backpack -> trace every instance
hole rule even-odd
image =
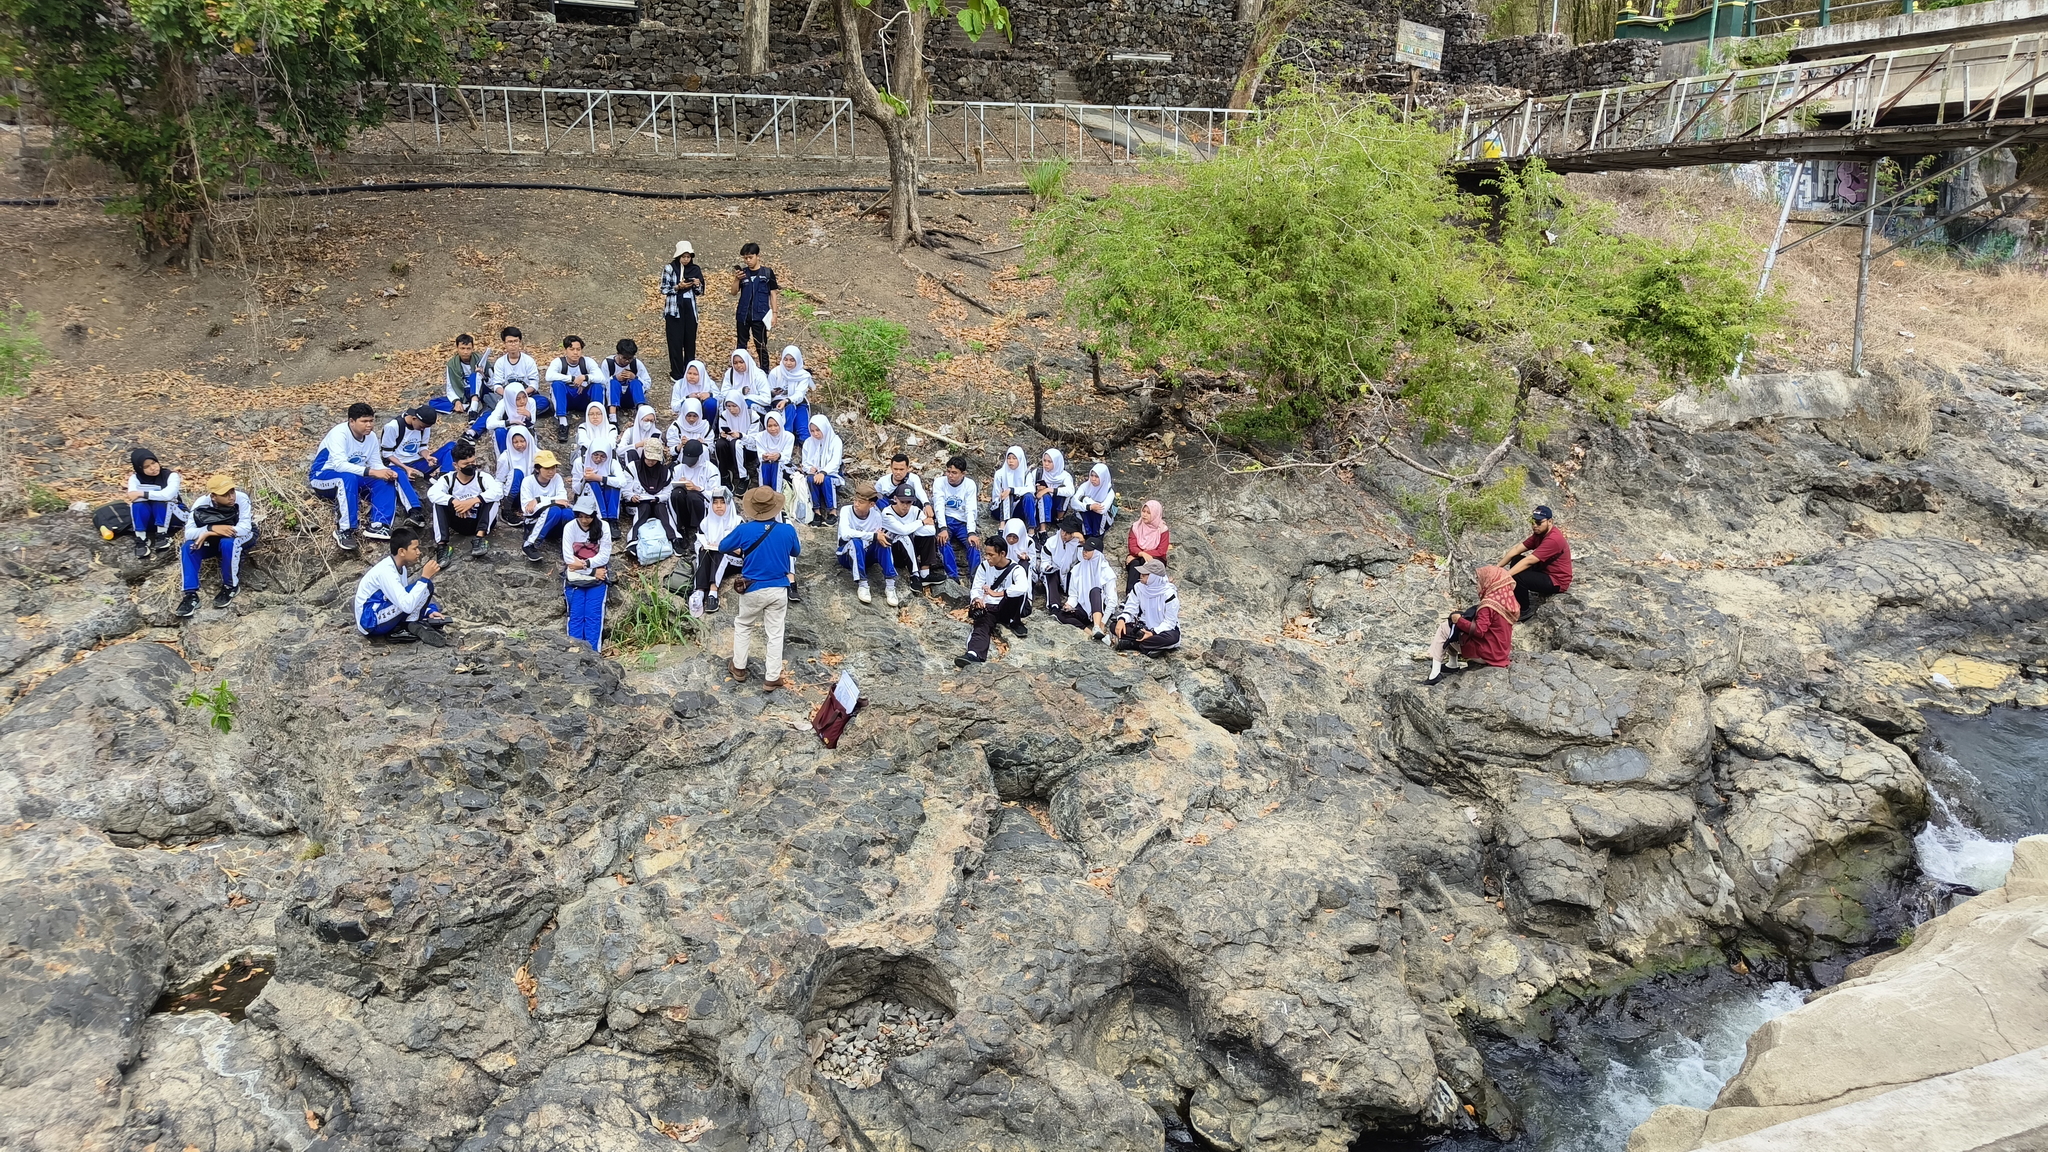
[[[674,549],[661,523],[652,517],[643,521],[635,533],[635,552],[637,560],[643,565],[657,563],[674,555]]]

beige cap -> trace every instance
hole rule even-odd
[[[216,496],[223,495],[233,491],[235,487],[234,479],[228,474],[224,473],[217,473],[208,478],[207,485],[209,493]]]

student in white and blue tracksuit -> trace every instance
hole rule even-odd
[[[551,387],[558,426],[558,441],[568,442],[570,414],[583,411],[593,400],[602,404],[608,396],[608,390],[597,362],[584,355],[584,344],[580,337],[572,335],[563,339],[563,354],[551,361],[546,371],[546,377]]]
[[[508,429],[508,445],[497,454],[494,475],[505,497],[505,507],[501,515],[503,521],[516,526],[524,526],[527,518],[520,501],[526,477],[534,473],[537,447],[533,434],[528,427],[521,425]]]
[[[438,413],[429,406],[406,411],[384,424],[380,431],[379,446],[386,462],[393,466],[401,505],[408,510],[420,509],[425,505],[420,493],[438,472],[446,470],[437,455],[430,452],[431,430],[438,419]]]
[[[601,444],[590,450],[578,464],[572,488],[578,497],[590,495],[604,520],[616,520],[619,516],[622,491],[625,486],[625,478],[609,444]]]
[[[1003,463],[995,472],[987,494],[989,499],[988,511],[995,522],[1002,524],[1012,519],[1020,519],[1033,493],[1032,471],[1028,465],[1021,445],[1012,445],[1006,451]]]
[[[782,427],[782,413],[770,409],[763,415],[764,427],[753,435],[753,444],[758,463],[759,485],[779,492],[784,468],[796,467],[794,436]]]
[[[521,385],[514,385],[483,418],[484,426],[494,432],[497,450],[501,453],[506,450],[508,428],[520,426],[530,429],[537,428],[539,419],[546,413],[541,400]]]
[[[891,549],[883,538],[886,528],[874,484],[863,481],[856,485],[851,503],[840,510],[837,561],[840,567],[848,569],[856,581],[857,598],[863,603],[872,603],[867,569],[878,563],[885,578],[886,602],[893,607],[901,603],[896,586],[897,573]]]
[[[770,407],[781,411],[783,427],[795,436],[808,437],[811,417],[807,396],[815,382],[811,374],[804,368],[802,353],[796,345],[789,345],[783,349],[778,363],[768,372]]]
[[[433,578],[441,571],[438,561],[427,557],[422,564],[424,550],[421,535],[411,528],[401,527],[393,532],[390,540],[391,554],[374,565],[359,580],[354,600],[356,628],[365,637],[387,637],[397,641],[421,641],[437,648],[448,642],[440,630],[449,620],[433,600]],[[414,565],[420,565],[418,577],[409,574]]]
[[[131,451],[131,476],[126,484],[138,559],[146,559],[153,549],[164,550],[173,546],[173,529],[186,518],[187,513],[181,498],[181,475],[164,468],[150,449],[138,447]]]
[[[485,394],[483,408],[489,410],[516,385],[540,397],[541,415],[546,417],[552,410],[542,385],[542,370],[535,357],[524,350],[522,333],[518,328],[507,326],[501,330],[501,355],[490,362],[489,391]]]
[[[799,465],[809,489],[813,511],[810,526],[819,526],[836,516],[836,487],[841,477],[844,460],[843,444],[826,416],[820,414],[809,418],[807,435],[801,447]]]
[[[216,609],[228,608],[239,588],[239,571],[242,559],[256,537],[252,505],[247,495],[236,489],[232,477],[218,473],[208,479],[206,495],[195,501],[189,516],[180,553],[184,591],[176,615],[189,618],[196,611],[202,563],[210,556],[217,559],[222,583],[213,603]]]
[[[335,426],[321,442],[309,467],[309,486],[317,493],[336,502],[338,515],[335,539],[342,550],[353,551],[357,548],[356,531],[359,502],[367,494],[370,506],[370,522],[362,535],[373,540],[388,539],[398,495],[395,484],[397,473],[385,465],[375,432],[375,412],[371,405],[359,401],[348,408],[346,421]]]
[[[487,540],[504,494],[494,475],[482,469],[473,444],[460,442],[454,446],[454,468],[434,481],[429,490],[429,500],[432,507],[434,536],[441,560],[450,558],[456,537],[472,539],[471,557],[482,557],[488,550]]]
[[[528,561],[539,563],[543,557],[538,547],[547,536],[565,527],[573,517],[573,503],[565,480],[558,472],[556,455],[551,451],[543,450],[535,454],[533,473],[525,478],[521,492],[521,508],[529,527],[522,552]]]
[[[670,410],[676,411],[679,424],[683,420],[686,410],[694,408],[706,423],[715,423],[718,414],[720,387],[710,376],[708,368],[702,361],[692,359],[686,366],[682,375],[672,383]]]
[[[967,475],[967,461],[961,455],[948,459],[943,478],[933,484],[932,493],[939,554],[950,580],[956,584],[961,578],[960,553],[965,553],[967,570],[970,574],[980,567],[979,540],[976,530],[978,509],[978,484]],[[961,589],[954,587],[945,590],[952,595],[965,595]]]
[[[1073,476],[1067,471],[1063,453],[1057,449],[1047,449],[1043,455],[1040,468],[1033,478],[1033,496],[1025,502],[1027,525],[1043,532],[1056,524],[1064,514],[1075,491]]]
[[[574,519],[563,528],[562,543],[569,636],[588,643],[595,651],[601,648],[604,610],[612,547],[610,524],[598,516],[597,502],[586,492],[576,502]]]
[[[1070,508],[1081,516],[1084,533],[1090,536],[1105,536],[1115,519],[1115,493],[1107,463],[1097,462],[1092,466],[1088,479],[1077,489]]]
[[[647,390],[648,370],[644,362],[639,359],[637,342],[630,338],[618,340],[615,354],[600,363],[600,370],[606,380],[610,408],[615,420],[619,414],[629,410],[628,401],[633,409],[638,409],[647,403]]]

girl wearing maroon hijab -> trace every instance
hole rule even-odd
[[[1458,656],[1467,661],[1498,667],[1508,667],[1514,625],[1520,615],[1514,580],[1503,567],[1488,565],[1477,570],[1480,604],[1464,613],[1453,613],[1439,628],[1431,650],[1432,663],[1431,674],[1426,683],[1435,684],[1444,677],[1443,657],[1446,647],[1455,648]]]

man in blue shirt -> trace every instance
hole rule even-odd
[[[794,526],[779,520],[783,505],[783,497],[765,486],[748,490],[740,502],[745,522],[730,531],[719,545],[719,551],[744,556],[740,570],[745,585],[735,623],[733,651],[728,673],[735,682],[747,680],[751,629],[759,622],[765,635],[764,672],[768,691],[786,687],[781,666],[787,608],[795,557],[802,551]]]
[[[737,299],[736,313],[737,349],[747,349],[751,337],[757,348],[755,363],[766,366],[779,360],[769,354],[768,332],[773,320],[779,285],[774,270],[762,263],[759,243],[749,241],[741,249],[742,264],[734,267],[734,289]]]

